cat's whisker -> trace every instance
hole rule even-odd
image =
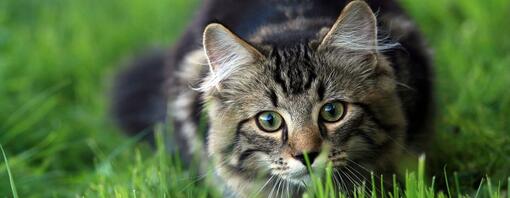
[[[332,175],[335,191],[343,191],[342,187],[340,186],[340,182],[339,182],[336,174],[336,170],[333,170],[333,175]]]
[[[287,197],[289,197],[289,182],[286,182],[285,189]]]
[[[301,186],[302,185],[298,184],[297,185],[296,191],[299,192],[300,192],[301,188]],[[299,181],[299,183],[303,182],[301,181],[303,180]]]
[[[343,177],[341,173],[338,172],[340,171],[336,171],[336,172],[338,176],[339,181],[340,179],[341,188],[343,185],[343,191],[344,193],[348,191],[348,188],[344,180],[343,181]]]
[[[384,180],[374,172],[375,171],[370,170],[364,166],[354,161],[347,158],[348,161],[355,165],[359,167],[363,170],[372,175],[377,179],[380,181],[384,181],[382,182],[387,185],[392,185],[389,183],[385,180]]]
[[[357,174],[362,176],[364,180],[367,185],[366,184],[365,189],[369,191],[370,193],[371,189],[368,187],[371,186],[366,183],[372,182],[371,178],[369,181],[365,176],[365,175],[360,173],[356,168],[350,167],[352,168],[351,170],[357,173]],[[368,172],[370,175],[376,177],[380,180],[380,178],[374,174],[372,173],[374,172]],[[375,188],[376,191],[379,195],[380,193],[381,192],[379,188]],[[374,182],[376,182],[375,180]]]
[[[414,91],[415,91],[417,90],[408,85],[404,83],[400,82],[396,80],[394,80],[395,84],[408,89]]]
[[[285,182],[285,181],[283,178],[277,188],[276,195],[276,197],[281,197],[280,191],[281,193],[281,186],[282,188]]]
[[[366,177],[363,174],[359,173],[360,172],[356,170],[356,168],[351,167],[348,165],[346,165],[346,167],[358,180],[363,181],[368,181]]]
[[[271,196],[269,197],[278,197],[278,188],[282,181],[281,179],[278,179],[276,183],[274,185],[271,194],[270,192]],[[273,191],[274,189],[274,193],[273,195]]]
[[[339,173],[340,177],[341,180],[344,185],[345,189],[345,191],[344,193],[348,194],[346,195],[350,195],[350,194],[352,190],[352,188],[349,188],[348,183],[347,184],[345,180],[343,180],[344,176],[347,180],[348,178],[344,172],[342,171],[336,171]],[[350,183],[351,187],[352,187],[355,185],[352,183]]]
[[[279,179],[278,182],[275,187],[275,192],[274,190],[275,194],[275,197],[278,197],[278,193],[280,186],[280,185],[283,181],[283,179]]]
[[[351,174],[353,174],[351,175],[360,181],[362,181],[357,175],[357,173],[356,175],[352,169],[354,169],[348,165],[350,164],[348,164],[345,166],[343,167]]]
[[[334,173],[336,177],[335,177],[338,183],[339,192],[345,193],[348,190],[346,185],[345,184],[341,175],[338,170],[334,170]]]
[[[270,198],[273,196],[273,193],[276,187],[281,181],[282,180],[278,177],[276,177],[277,181],[275,182],[277,183],[273,185],[271,191],[269,195]]]
[[[403,151],[408,154],[415,154],[415,152],[410,150],[405,146],[400,143],[400,142],[396,140],[392,137],[390,135],[386,134],[386,137],[392,141],[398,146],[403,150],[401,151]]]
[[[341,179],[341,177],[337,170],[334,170],[333,173],[333,178],[335,179],[336,183],[335,188],[336,186],[337,192],[337,193],[340,192],[347,190],[343,187],[345,187],[345,185]]]
[[[360,186],[360,183],[346,172],[343,172],[344,174],[354,186],[356,188]]]
[[[263,191],[263,190],[267,185],[268,184],[270,183],[275,176],[276,175],[271,175],[270,177],[260,189],[256,192],[254,196],[256,196],[254,197],[258,196],[259,193]]]

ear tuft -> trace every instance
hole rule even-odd
[[[214,87],[218,88],[221,82],[222,81],[231,76],[231,74],[241,69],[243,65],[250,64],[264,57],[256,49],[246,42],[244,41],[222,25],[217,23],[212,23],[205,28],[203,36],[203,45],[206,56],[211,72],[201,85],[197,90],[200,91],[205,92]]]
[[[337,20],[330,30],[323,39],[319,47],[321,49],[331,47],[337,47],[355,50],[377,50],[377,23],[376,18],[369,6],[363,1],[356,0],[351,2],[345,7]]]
[[[216,23],[212,23],[207,26],[204,31],[203,38],[203,44],[206,55],[210,66],[213,72],[217,72],[220,68],[231,67],[235,67],[241,65],[246,64],[255,60],[261,56],[257,50],[237,36],[221,24]]]

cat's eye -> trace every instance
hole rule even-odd
[[[280,129],[283,123],[283,120],[281,116],[277,113],[273,111],[266,111],[259,114],[258,113],[257,120],[257,124],[260,129],[266,132],[274,132]]]
[[[324,104],[321,108],[320,113],[320,119],[326,122],[334,122],[338,121],[343,117],[345,113],[344,110],[345,110],[344,105],[342,102],[337,101],[333,102],[332,102]]]

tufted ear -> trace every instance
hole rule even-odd
[[[354,50],[377,50],[377,28],[376,19],[370,7],[363,1],[356,0],[351,2],[345,7],[337,20],[323,39],[319,47],[319,49],[334,47],[344,48]]]
[[[230,71],[237,66],[250,63],[262,57],[261,53],[249,44],[237,36],[221,24],[216,23],[212,23],[205,28],[203,36],[203,44],[209,65],[213,73],[220,72]]]

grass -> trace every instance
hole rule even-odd
[[[218,192],[200,182],[207,179],[185,169],[177,157],[164,153],[164,143],[160,141],[155,152],[137,137],[128,138],[120,134],[108,118],[108,90],[113,75],[121,61],[149,47],[165,47],[171,45],[183,30],[195,10],[196,1],[158,0],[145,1],[141,0],[45,0],[5,0],[0,2],[0,143],[5,150],[5,159],[0,162],[0,197],[114,197],[219,197]],[[510,2],[505,0],[470,1],[466,0],[419,1],[401,0],[403,5],[417,22],[435,51],[437,95],[436,137],[431,152],[427,154],[427,165],[420,164],[418,170],[410,170],[404,177],[404,189],[386,189],[385,197],[401,195],[408,197],[455,197],[460,196],[501,197],[508,196],[510,169],[510,91],[510,26],[507,21],[510,16]],[[323,197],[329,195],[324,191],[308,192],[307,197]],[[330,183],[319,181],[317,187],[325,189]]]
[[[12,195],[14,198],[18,198],[18,196],[15,184],[13,180],[12,173],[11,173],[7,158],[4,150],[2,146],[0,144],[0,149],[2,152],[2,153],[6,168],[9,179],[9,181],[11,188]]]

